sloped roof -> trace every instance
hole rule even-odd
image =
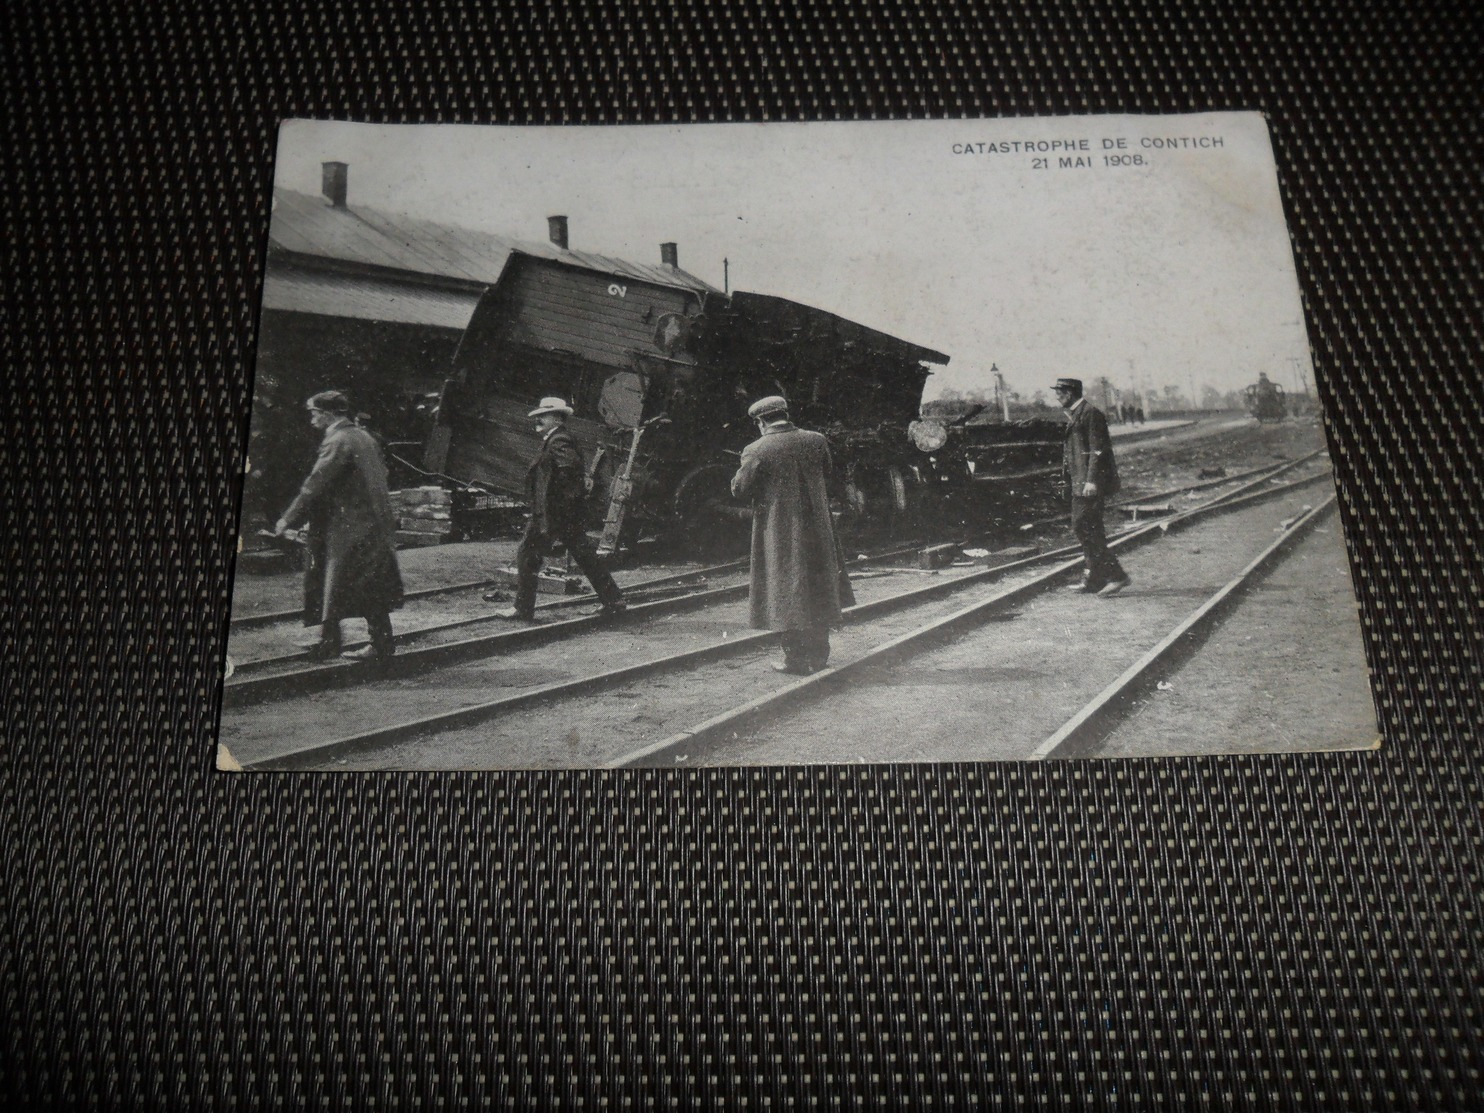
[[[478,290],[447,289],[418,280],[410,282],[389,277],[354,275],[283,266],[269,269],[265,278],[262,307],[267,310],[289,311],[343,318],[432,326],[461,331],[466,328],[480,297]]]
[[[274,191],[274,205],[269,232],[270,248],[302,256],[487,285],[497,282],[512,251],[629,279],[704,293],[722,293],[711,285],[684,270],[663,264],[638,264],[616,258],[559,248],[550,242],[522,241],[490,233],[361,206],[333,207],[323,198],[281,188]]]

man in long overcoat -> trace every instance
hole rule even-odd
[[[275,525],[278,533],[307,522],[310,564],[305,577],[305,625],[322,625],[320,642],[309,650],[310,657],[323,660],[341,654],[340,620],[358,615],[366,619],[371,646],[346,657],[384,660],[393,654],[394,643],[389,612],[401,605],[403,590],[395,549],[396,521],[389,502],[386,465],[373,435],[351,422],[347,398],[338,391],[319,393],[306,402],[313,427],[324,432],[317,461],[292,503]]]
[[[1120,483],[1105,415],[1085,399],[1081,380],[1061,377],[1052,387],[1067,416],[1063,463],[1063,477],[1071,498],[1071,528],[1084,552],[1084,572],[1076,592],[1115,596],[1130,584],[1129,577],[1108,548],[1104,522],[1105,500],[1120,491]]]
[[[515,605],[510,617],[528,623],[533,621],[539,574],[552,541],[561,541],[595,590],[603,616],[616,616],[624,611],[621,591],[589,540],[584,527],[585,479],[578,444],[564,422],[573,412],[563,399],[547,396],[529,413],[542,437],[541,449],[527,470],[526,485],[530,516],[517,551],[518,582]],[[487,599],[497,599],[496,595],[486,595]]]
[[[797,428],[789,419],[786,400],[772,395],[751,405],[748,414],[757,421],[761,437],[743,449],[740,468],[730,483],[733,496],[753,502],[750,589],[750,626],[779,632],[786,660],[774,669],[803,676],[825,667],[830,653],[829,628],[840,621],[842,607],[854,603],[833,529],[826,489],[832,465],[826,436]]]

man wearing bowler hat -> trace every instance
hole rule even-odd
[[[587,537],[584,527],[585,480],[578,444],[565,424],[573,409],[561,398],[545,397],[529,414],[542,438],[541,449],[527,471],[526,485],[530,516],[517,551],[518,581],[515,606],[509,617],[528,623],[533,623],[538,577],[551,542],[561,541],[593,587],[601,604],[600,613],[613,617],[625,611],[621,591]],[[498,600],[499,594],[486,594],[486,600]]]
[[[740,468],[731,482],[732,495],[753,502],[750,584],[750,626],[779,632],[785,658],[774,670],[806,676],[825,667],[830,654],[829,628],[840,621],[842,607],[854,603],[835,536],[825,487],[832,465],[827,439],[820,433],[798,429],[789,419],[786,400],[774,395],[754,402],[747,414],[757,422],[760,438],[743,449]]]
[[[396,520],[390,507],[386,468],[377,440],[351,420],[349,402],[341,391],[324,391],[310,398],[306,404],[311,424],[323,433],[317,461],[293,502],[276,523],[276,534],[307,521],[309,561],[304,588],[304,625],[321,625],[321,640],[308,651],[311,659],[324,660],[341,654],[341,619],[359,616],[366,618],[370,646],[344,655],[351,659],[387,660],[394,654],[394,642],[389,612],[400,606],[403,590],[395,549]]]
[[[1063,461],[1063,476],[1071,497],[1071,528],[1084,552],[1084,572],[1076,591],[1110,598],[1130,585],[1130,579],[1108,548],[1104,523],[1105,499],[1119,492],[1120,484],[1105,415],[1084,399],[1082,381],[1071,378],[1059,378],[1052,388],[1067,416]]]

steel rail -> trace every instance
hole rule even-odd
[[[730,572],[745,567],[745,561],[737,560],[723,564],[647,579],[622,587],[626,591],[646,589],[689,578],[708,577],[714,574]],[[403,601],[424,599],[437,596],[501,586],[498,580],[486,580],[431,587],[403,593]],[[270,613],[250,615],[230,620],[230,627],[247,630],[298,619],[304,614],[301,608]],[[589,593],[564,597],[558,601],[539,604],[538,609],[563,608],[597,602],[597,594]]]
[[[388,662],[367,664],[336,661],[276,675],[254,675],[227,681],[223,689],[223,705],[241,705],[353,685],[368,678],[385,679],[404,678],[454,663],[552,642],[612,623],[608,618],[591,615],[539,626],[515,629],[410,651]],[[743,596],[749,587],[744,582],[632,607],[625,617],[630,620],[693,611]],[[1021,560],[909,592],[929,595],[954,592],[964,580],[995,576],[1026,565],[1039,564],[1076,551],[1075,545],[1039,553]],[[1286,462],[1263,477],[1219,498],[1225,502],[1262,485],[1293,466]],[[305,656],[283,657],[290,662],[303,662]],[[848,565],[860,565],[859,559]]]
[[[495,622],[505,618],[500,611],[481,613],[451,621],[402,630],[397,635],[400,640],[423,637]],[[668,576],[622,587],[625,595],[654,595],[656,590],[673,589],[677,596],[704,589],[704,585],[693,588],[686,585],[687,581],[706,581],[701,571],[682,576]],[[255,659],[234,661],[234,672],[260,672],[277,668],[290,668],[315,663],[304,650]],[[576,604],[594,604],[598,600],[595,594],[588,594],[581,597],[536,605],[538,610],[569,607]],[[343,650],[354,650],[369,645],[369,640],[348,640],[343,645]]]
[[[370,748],[383,747],[420,736],[466,728],[504,713],[548,701],[573,697],[656,674],[698,666],[745,651],[775,645],[776,632],[759,632],[576,679],[561,682],[459,709],[412,720],[257,759],[242,765],[243,769],[305,767],[321,764]],[[1057,580],[1080,564],[1080,550],[1070,547],[1025,558],[845,609],[844,620],[851,624],[957,592],[965,586],[1062,557],[1077,555],[1029,585]],[[1284,486],[1232,500],[1226,497],[1192,509],[1169,521],[1152,521],[1110,542],[1110,548],[1121,549],[1140,537],[1162,535],[1199,516],[1240,506],[1329,477],[1326,472]],[[1023,586],[1004,594],[1008,600],[1023,592]],[[828,669],[812,678],[821,678],[832,672]]]
[[[547,701],[573,697],[664,672],[700,666],[744,651],[776,646],[777,633],[763,631],[660,657],[613,670],[553,684],[452,711],[343,737],[304,749],[243,764],[243,770],[266,767],[304,766],[328,762],[350,753],[386,746],[429,733],[442,733],[475,725],[498,715]],[[852,623],[951,593],[965,585],[1049,559],[1043,554],[845,609],[842,618]],[[1152,531],[1156,525],[1151,523],[1143,531]]]
[[[614,619],[596,615],[588,615],[414,649],[379,663],[357,663],[346,659],[316,664],[303,652],[234,664],[234,675],[223,684],[224,705],[239,705],[349,685],[370,678],[402,678],[452,663],[545,643],[615,623]],[[746,595],[749,587],[746,582],[686,592],[660,600],[630,606],[619,623],[700,609]],[[403,637],[448,631],[500,619],[498,614],[487,614],[403,633]],[[626,593],[659,587],[699,576],[707,571],[693,571],[625,586]],[[918,544],[848,561],[846,566],[863,566],[918,549]],[[280,674],[236,674],[244,670],[258,672],[278,666],[299,668]],[[741,561],[706,570],[743,570],[749,563]],[[346,643],[346,651],[365,645],[366,640]],[[537,609],[561,607],[565,602],[544,604]],[[596,596],[585,596],[584,600],[596,602]]]
[[[640,581],[624,587],[625,592],[658,587],[690,578],[715,576],[743,569],[748,565],[748,559],[739,559],[683,572]],[[304,614],[301,608],[229,617],[229,628],[243,632],[299,619]],[[403,601],[420,600],[443,595],[490,588],[500,584],[496,580],[486,579],[413,590],[403,594]],[[1251,476],[1271,467],[1263,466],[1227,477],[1205,481],[1135,498],[1141,501],[1154,500],[1213,487]],[[597,602],[597,594],[589,593],[535,606],[542,610],[567,608]],[[303,656],[291,653],[281,656],[237,663],[235,669],[253,668],[290,661]],[[876,560],[912,552],[921,546],[921,541],[914,541],[877,556]],[[449,625],[417,630],[417,632],[439,631],[462,624],[471,624],[493,618],[487,615]],[[1326,452],[1321,449],[1285,463],[1292,468]],[[962,547],[987,538],[988,532],[958,542]],[[1027,477],[1047,475],[1056,471],[1056,467],[1023,475]],[[1013,477],[982,477],[983,481],[1021,479],[1021,474]],[[347,650],[366,645],[365,640],[345,644]],[[1053,522],[1057,519],[1035,521],[1036,527]],[[1129,502],[1120,500],[1118,507]]]
[[[242,631],[251,630],[302,618],[304,610],[299,608],[265,613],[229,617],[229,628]],[[404,592],[403,601],[418,600],[434,596],[486,588],[495,583],[488,580],[431,587],[419,590]]]
[[[367,681],[407,678],[445,666],[548,643],[588,631],[652,617],[701,609],[722,600],[739,598],[747,593],[748,585],[744,582],[629,607],[621,621],[595,614],[532,625],[406,651],[384,661],[355,662],[341,659],[288,672],[229,679],[223,686],[223,705],[234,706],[317,692]]]
[[[620,585],[624,595],[642,593],[746,569],[751,559],[739,559]],[[404,631],[402,636],[415,636],[446,631],[500,619],[500,613],[481,613],[452,622]],[[503,584],[492,580],[428,588],[403,594],[404,601],[491,587]],[[236,671],[308,662],[304,651],[234,663]],[[568,596],[535,605],[537,612],[560,610],[597,603],[599,599],[595,593]],[[301,609],[244,617],[240,623],[243,627],[254,628],[301,618]],[[892,550],[866,556],[864,562],[868,563],[915,552],[924,545],[921,539],[894,546]],[[355,640],[344,643],[344,651],[369,645],[368,640]],[[863,560],[851,560],[850,565]],[[234,619],[230,624],[239,625]]]
[[[1062,577],[1080,567],[1080,557],[1056,567],[1026,583],[1001,592],[880,645],[845,664],[824,669],[733,708],[678,733],[609,762],[609,767],[650,766],[687,758],[728,730],[786,705],[839,686],[867,668],[941,642],[957,632],[1053,587]],[[1292,490],[1330,476],[1327,471],[1274,489],[1218,499],[1165,520],[1156,520],[1108,542],[1110,550],[1126,549],[1157,531],[1162,535],[1216,513],[1247,507],[1271,495]]]
[[[592,615],[494,633],[411,650],[388,661],[360,663],[343,660],[303,667],[280,674],[253,674],[224,681],[223,706],[237,706],[347,686],[372,678],[381,680],[405,678],[450,664],[551,642],[615,623],[607,617]],[[698,610],[743,596],[749,590],[746,581],[631,607],[625,616],[625,622]],[[1260,478],[1218,498],[1226,501],[1263,485],[1299,463],[1286,461]],[[1020,559],[1019,564],[1046,562],[1076,548],[1063,548]],[[956,579],[910,592],[926,593],[951,592],[961,581]],[[303,652],[273,661],[257,661],[258,665],[310,663]],[[849,563],[851,567],[904,553],[900,548]],[[1002,573],[1018,566],[1014,563],[993,569]],[[447,628],[459,627],[465,622],[452,622]],[[984,571],[967,577],[985,577]]]
[[[1122,507],[1135,503],[1163,499],[1217,487],[1263,474],[1267,477],[1275,477],[1328,453],[1327,449],[1322,448],[1304,455],[1287,460],[1276,466],[1269,464],[1219,478],[1200,480],[1194,483],[1154,493],[1127,497],[1116,502],[1112,507]]]
[[[1217,487],[1261,474],[1261,480],[1269,480],[1328,453],[1322,448],[1297,458],[1289,459],[1277,466],[1262,466],[1223,478],[1211,479],[1158,492],[1129,497],[1113,503],[1109,508],[1123,508],[1133,504],[1170,498]],[[1065,520],[1065,513],[1057,516],[1033,522],[1026,527],[1042,527]]]
[[[693,592],[684,583],[706,580],[715,575],[738,572],[748,567],[751,559],[740,559],[620,585],[625,596],[678,587],[678,593]],[[498,611],[477,614],[457,620],[401,631],[399,637],[417,637],[465,628],[501,619],[502,614]],[[257,671],[276,667],[310,663],[306,652],[300,651],[250,660],[234,661],[234,672]],[[542,613],[599,603],[595,592],[569,596],[535,605],[535,611]],[[403,601],[500,585],[493,580],[431,588],[404,595]],[[916,552],[924,544],[920,540],[850,562],[846,565],[878,562],[888,558]],[[302,617],[302,609],[280,613],[246,618],[250,628],[255,621],[284,621]],[[369,645],[369,640],[351,640],[343,643],[343,650],[354,650]]]
[[[305,651],[232,662],[233,701],[260,701],[242,686],[267,676],[258,673],[296,666],[319,677],[322,672],[340,670],[349,665],[329,664],[313,667]],[[1273,478],[1326,452],[1322,448],[1274,467],[1264,466],[1233,475],[1120,501],[1112,506],[1117,508],[1136,501],[1151,501],[1216,487],[1262,473]],[[626,595],[644,593],[747,568],[749,560],[741,559],[639,581],[622,587]],[[500,620],[500,613],[492,612],[404,631],[402,637],[422,637]],[[302,609],[255,615],[229,621],[231,627],[250,629],[302,617]],[[491,581],[478,581],[424,589],[404,594],[404,601],[484,588],[498,583]],[[918,552],[924,544],[920,539],[846,563],[850,566],[867,565]],[[597,603],[597,594],[588,593],[540,604],[534,608],[543,613]],[[988,540],[996,533],[985,532],[949,542],[962,548]],[[366,647],[368,640],[349,640],[342,646],[348,651]],[[1044,526],[1061,521],[1062,516],[1035,521],[1030,526]]]
[[[1292,521],[1280,537],[1237,575],[1201,605],[1034,750],[1026,759],[1041,760],[1088,755],[1096,751],[1113,726],[1127,715],[1131,701],[1146,690],[1156,669],[1166,667],[1194,651],[1205,636],[1221,622],[1243,593],[1247,592],[1316,524],[1337,505],[1333,496]]]

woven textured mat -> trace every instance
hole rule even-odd
[[[1078,4],[507,4],[411,2],[78,5],[64,1],[10,6],[5,48],[4,359],[5,692],[0,935],[0,1093],[13,1105],[139,1107],[1349,1107],[1478,1104],[1481,1091],[1481,581],[1479,133],[1481,19],[1477,5]],[[399,121],[681,121],[1187,111],[1255,107],[1269,112],[1331,431],[1386,747],[1374,754],[1010,766],[673,772],[235,777],[215,773],[212,737],[277,119],[297,114]]]

